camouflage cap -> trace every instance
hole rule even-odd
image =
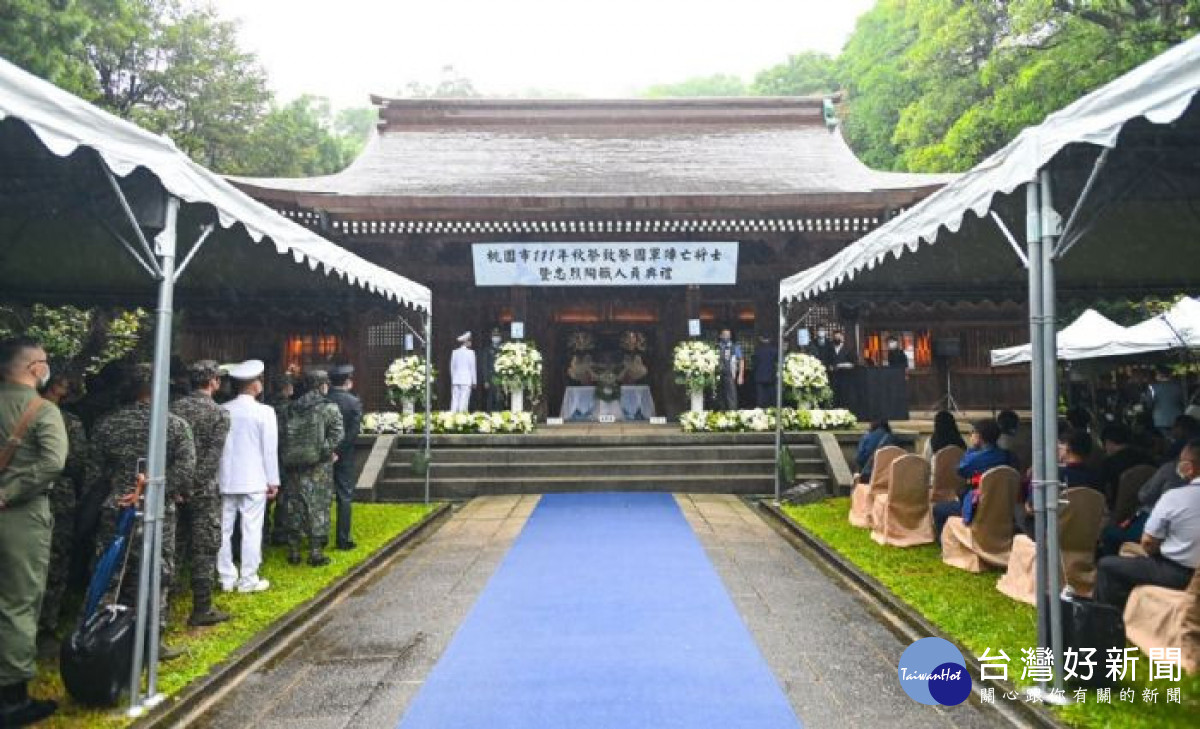
[[[311,389],[329,383],[329,375],[324,369],[310,369],[305,371],[304,376],[304,383],[307,388]]]
[[[208,359],[194,361],[188,367],[188,375],[195,381],[205,381],[220,377],[224,374],[222,369],[216,361]]]

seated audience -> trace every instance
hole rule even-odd
[[[985,472],[997,466],[1012,466],[1014,462],[1012,455],[998,446],[1000,430],[995,420],[985,419],[975,422],[970,437],[970,448],[964,455],[957,470],[959,475],[967,481],[968,487],[960,496],[959,501],[941,502],[933,505],[933,515],[936,539],[940,545],[942,528],[951,516],[961,516],[969,523],[978,495],[977,491],[980,479]]]
[[[926,441],[924,452],[925,460],[930,460],[934,454],[943,448],[950,445],[957,446],[965,450],[967,445],[960,432],[953,414],[945,410],[936,413],[934,420],[932,436]]]
[[[1067,430],[1060,432],[1058,440],[1058,479],[1061,490],[1074,487],[1088,487],[1104,493],[1103,480],[1100,474],[1089,466],[1093,438],[1085,431]],[[1035,539],[1035,532],[1032,484],[1029,484],[1024,490],[1024,497],[1016,509],[1015,520],[1017,530]]]
[[[1188,415],[1179,415],[1170,430],[1170,439],[1166,453],[1166,460],[1177,459],[1185,444],[1200,436],[1200,422]]]
[[[860,438],[856,456],[856,463],[859,469],[859,473],[855,480],[862,483],[868,483],[871,478],[874,452],[881,447],[888,445],[894,445],[896,441],[892,433],[889,422],[885,419],[879,419],[872,422],[869,430]]]
[[[1138,510],[1132,518],[1121,523],[1107,525],[1103,530],[1101,535],[1100,556],[1117,555],[1122,543],[1129,542],[1138,542],[1142,536],[1144,525],[1155,505],[1164,492],[1184,484],[1183,479],[1177,474],[1178,458],[1163,464],[1140,488],[1138,494]]]
[[[1110,511],[1115,507],[1119,482],[1122,474],[1131,467],[1139,465],[1155,465],[1149,455],[1132,444],[1132,434],[1129,428],[1123,424],[1116,423],[1105,426],[1101,433],[1101,440],[1105,454],[1100,473],[1108,507]]]
[[[1145,524],[1141,544],[1148,557],[1106,556],[1099,561],[1095,594],[1098,601],[1110,604],[1123,610],[1133,588],[1140,585],[1156,585],[1176,589],[1186,589],[1200,563],[1200,439],[1193,439],[1182,449],[1177,468],[1178,474],[1186,484],[1166,492],[1158,501]]]
[[[1027,428],[1022,428],[1019,416],[1013,410],[1004,410],[997,415],[997,422],[1001,431],[1001,436],[998,442],[999,446],[1013,455],[1015,460],[1014,467],[1019,469],[1026,468],[1032,465],[1032,444],[1031,435]]]

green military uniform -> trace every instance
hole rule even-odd
[[[102,507],[98,535],[98,551],[102,552],[111,543],[120,511],[117,500],[133,491],[136,484],[137,460],[146,456],[149,443],[150,406],[147,402],[124,405],[98,422],[90,439],[86,467],[86,481],[90,488],[105,488],[109,493]],[[192,482],[196,463],[196,453],[191,430],[187,423],[176,415],[168,414],[166,476],[162,538],[162,571],[161,616],[164,627],[167,615],[166,596],[174,569],[175,517],[176,497]],[[126,573],[121,583],[117,600],[124,605],[135,606],[143,540],[140,531],[136,531],[130,543]],[[121,577],[119,568],[114,574],[114,586]]]
[[[301,467],[285,466],[283,476],[288,524],[288,544],[293,557],[298,554],[303,535],[308,537],[310,550],[310,563],[326,560],[319,555],[328,538],[334,487],[332,457],[343,438],[344,433],[341,414],[337,406],[314,388],[287,407],[286,418],[304,417],[307,410],[316,409],[319,414],[322,427],[310,436],[322,441],[309,445],[320,452],[320,462],[314,465]]]
[[[49,497],[54,524],[48,574],[39,618],[39,632],[52,634],[57,631],[63,596],[69,579],[76,523],[77,501],[82,489],[84,464],[87,456],[87,438],[81,419],[72,413],[61,411],[68,439],[68,454],[65,468],[50,490]]]
[[[222,453],[230,426],[229,413],[215,402],[207,392],[197,391],[178,399],[171,406],[171,411],[188,423],[192,432],[196,454],[196,465],[193,479],[183,490],[184,501],[179,507],[177,530],[177,546],[185,541],[190,549],[186,551],[176,549],[181,560],[186,553],[189,562],[194,615],[210,611],[217,555],[221,542],[221,499],[218,481],[218,472]]]
[[[52,538],[52,518],[47,493],[66,464],[69,442],[60,411],[46,402],[41,407],[7,468],[0,472],[0,581],[0,687],[22,684],[34,677],[38,615],[45,583]],[[28,404],[38,394],[30,387],[13,383],[0,383],[0,438],[7,440]]]

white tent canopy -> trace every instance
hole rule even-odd
[[[808,298],[837,287],[841,296],[891,298],[920,289],[926,296],[943,293],[949,298],[1006,296],[1020,300],[1025,277],[1020,260],[987,215],[998,212],[1019,239],[1024,200],[1020,188],[1053,161],[1057,185],[1054,195],[1073,201],[1085,184],[1099,148],[1115,148],[1122,134],[1127,137],[1108,161],[1092,198],[1103,198],[1108,185],[1111,193],[1089,223],[1088,254],[1068,257],[1059,268],[1060,289],[1076,289],[1106,296],[1186,291],[1187,266],[1163,253],[1173,247],[1146,240],[1148,227],[1157,241],[1184,240],[1199,253],[1192,200],[1198,196],[1193,166],[1197,152],[1190,132],[1197,121],[1184,116],[1200,84],[1200,39],[1185,42],[1048,117],[1041,125],[1025,129],[1014,141],[953,182],[827,260],[781,281],[780,301]],[[1122,257],[1122,266],[1108,265],[1107,256]],[[1154,143],[1141,143],[1144,132],[1149,131]],[[901,259],[881,267],[887,258]],[[1059,212],[1066,219],[1069,206]]]
[[[1120,326],[1090,308],[1070,325],[1059,332],[1057,340],[1058,360],[1069,361],[1137,355],[1180,349],[1200,349],[1200,301],[1185,296],[1168,311],[1128,328]],[[992,350],[990,363],[994,366],[1007,366],[1031,361],[1031,344]]]
[[[1200,217],[1194,201],[1200,198],[1200,113],[1194,96],[1200,88],[1200,36],[1175,47],[1049,117],[966,174],[824,262],[780,281],[781,322],[791,302],[837,288],[839,299],[909,300],[986,298],[1028,299],[1032,349],[1030,376],[1034,441],[1032,490],[1035,531],[1039,646],[1051,646],[1058,667],[1063,653],[1058,534],[1059,472],[1056,455],[1058,393],[1054,362],[1057,345],[1053,323],[1058,299],[1067,296],[1098,298],[1137,298],[1196,290],[1200,277],[1192,263],[1200,249],[1196,232]],[[1058,695],[1042,684],[1036,695],[1050,702]],[[1007,226],[1023,218],[1026,224],[1023,237]],[[1062,671],[1054,672],[1055,689],[1064,689]]]
[[[1121,343],[1128,349],[1142,352],[1159,351],[1175,349],[1200,349],[1200,301],[1186,296],[1167,311],[1127,329]]]
[[[0,59],[0,299],[10,301],[144,304],[156,299],[154,362],[138,597],[130,686],[131,709],[142,710],[141,668],[148,665],[147,696],[157,693],[158,614],[161,570],[166,462],[167,388],[174,300],[215,303],[233,318],[264,301],[279,301],[300,311],[313,311],[318,303],[333,303],[346,312],[370,305],[421,310],[425,326],[426,364],[428,372],[431,295],[427,288],[351,254],[243,194],[219,176],[194,163],[167,140],[109,114]],[[429,453],[429,421],[426,417],[425,454]]]
[[[166,191],[186,204],[196,204],[215,209],[215,222],[227,230],[238,224],[255,244],[268,238],[276,253],[289,255],[295,261],[367,291],[415,308],[429,310],[431,294],[428,288],[355,256],[249,197],[219,176],[193,162],[168,139],[154,134],[102,110],[0,59],[0,120],[19,120],[34,134],[44,148],[59,158],[75,157],[82,150],[93,150],[116,177],[127,178],[140,168],[152,174]],[[18,131],[8,130],[8,151],[20,146],[22,156],[31,154]],[[18,264],[6,261],[6,269],[14,274],[14,284],[29,280]],[[52,282],[46,279],[52,271],[42,270],[40,284],[44,290],[53,290]],[[7,178],[13,170],[5,170],[2,176]],[[261,281],[262,270],[254,272]]]
[[[1125,334],[1126,329],[1092,309],[1088,309],[1071,324],[1059,331],[1057,339],[1057,359],[1069,361],[1109,356],[1107,352],[1111,347],[1117,346]],[[991,350],[991,366],[1006,366],[1031,361],[1032,345],[1026,344],[1014,347]]]

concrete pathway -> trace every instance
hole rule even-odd
[[[249,677],[221,701],[199,724],[216,729],[252,726],[263,729],[395,729],[539,501],[535,495],[476,498],[396,565],[335,608],[331,619],[308,635],[291,653]],[[940,727],[1003,726],[994,715],[967,704],[949,709],[921,706],[906,698],[896,680],[896,662],[905,645],[855,596],[816,567],[734,496],[677,496],[677,502],[799,719],[806,728],[905,726]]]
[[[925,706],[910,700],[897,680],[898,660],[908,643],[897,638],[859,598],[834,581],[784,539],[737,497],[725,495],[678,495],[677,500],[786,693],[806,728],[949,727],[1007,726],[996,714],[967,703],[951,708]]]
[[[469,502],[429,538],[411,549],[395,566],[337,606],[331,619],[307,636],[291,653],[247,678],[202,719],[199,725],[216,729],[373,729],[393,729],[523,526],[540,497],[515,495],[480,498]]]

